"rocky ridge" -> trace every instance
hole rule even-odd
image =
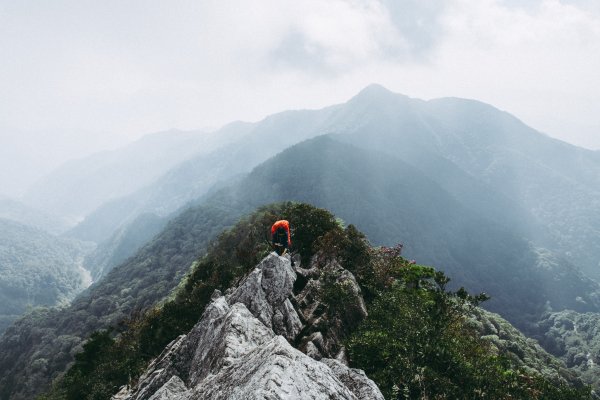
[[[112,398],[118,400],[250,399],[384,399],[377,386],[361,370],[349,368],[340,339],[348,327],[366,317],[366,308],[354,276],[332,259],[321,268],[302,269],[297,261],[296,268],[292,267],[290,258],[271,253],[235,288],[231,288],[224,295],[217,290],[199,321],[188,334],[180,336],[168,345],[160,356],[153,361],[134,387],[125,387]],[[326,274],[344,285],[351,301],[346,313],[331,313],[323,300],[323,278]]]

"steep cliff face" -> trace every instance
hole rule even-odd
[[[124,388],[112,398],[129,400],[238,399],[302,399],[384,399],[378,388],[361,370],[349,368],[339,337],[350,324],[356,323],[366,316],[366,309],[357,283],[352,274],[331,261],[318,275],[315,269],[302,269],[298,264],[292,268],[289,257],[281,257],[272,252],[235,288],[229,289],[224,295],[216,290],[200,320],[189,333],[174,340],[150,366],[134,388]],[[328,271],[335,272],[336,279],[344,283],[352,294],[350,312],[333,317],[327,312],[321,297],[322,278]],[[299,273],[302,278],[296,284]]]

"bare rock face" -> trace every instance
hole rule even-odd
[[[280,334],[290,341],[294,340],[300,331],[302,326],[301,322],[290,301],[296,276],[288,258],[278,256],[274,253],[270,254],[248,276],[232,294],[228,296],[228,302],[232,304],[239,302],[245,304],[250,311],[267,327],[274,329],[275,333]]]
[[[314,342],[320,343],[323,350],[327,348],[325,341],[332,339],[306,325],[306,318],[299,315],[293,304],[297,303],[293,291],[296,274],[288,259],[272,253],[263,260],[236,289],[223,296],[216,292],[211,303],[206,308],[201,319],[189,333],[174,340],[150,366],[133,390],[123,389],[114,399],[140,400],[243,399],[383,399],[379,389],[362,371],[348,368],[344,363],[337,360],[323,358],[323,353]],[[311,337],[320,335],[321,339],[311,339],[305,347],[313,352],[310,357],[293,347],[290,343],[298,343],[309,330]]]
[[[349,368],[344,364],[337,360],[331,359],[323,359],[322,362],[330,367],[336,377],[346,385],[353,393],[357,398],[361,399],[384,400],[383,396],[374,382],[368,378],[362,370]]]
[[[154,393],[148,400],[164,400],[179,399],[186,395],[187,389],[185,385],[181,379],[177,375],[173,375],[169,381]]]
[[[313,399],[357,399],[350,389],[332,373],[331,369],[324,364],[313,360],[294,348],[281,336],[275,336],[264,346],[259,347],[241,359],[238,368],[232,368],[210,377],[192,391],[192,398],[207,399]]]

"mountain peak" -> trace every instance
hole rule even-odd
[[[372,83],[361,90],[354,98],[375,98],[386,97],[397,96],[399,95],[391,91],[385,87],[381,85],[376,83]]]
[[[388,94],[394,94],[394,93],[382,85],[377,83],[371,83],[359,92],[359,95],[364,94],[372,93],[375,94],[379,94],[383,93]]]
[[[367,86],[356,95],[348,101],[348,104],[374,105],[378,106],[400,100],[408,100],[410,97],[397,93],[393,92],[379,84],[374,83]]]

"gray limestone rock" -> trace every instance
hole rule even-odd
[[[265,345],[257,348],[240,360],[239,364],[223,370],[219,374],[210,376],[201,384],[194,389],[193,398],[217,400],[238,399],[345,399],[358,399],[334,374],[329,367],[308,357],[299,351],[291,347],[288,342],[280,336],[276,336]]]
[[[322,359],[321,361],[325,364],[330,367],[336,377],[348,387],[359,400],[384,400],[383,396],[374,382],[367,377],[363,370],[349,368],[340,361],[332,359]]]
[[[188,391],[185,385],[178,376],[173,375],[170,380],[153,394],[148,400],[176,400],[183,399],[188,397]]]
[[[293,288],[296,276],[288,258],[278,256],[273,253],[264,259],[236,289],[223,296],[218,292],[214,293],[200,320],[189,333],[174,340],[150,366],[133,390],[122,389],[118,399],[139,400],[244,399],[383,399],[376,385],[366,377],[362,371],[350,369],[341,362],[327,359],[319,361],[323,354],[329,353],[327,340],[334,340],[320,331],[310,332],[307,348],[309,356],[296,349],[291,345],[306,328],[294,307]],[[343,353],[343,347],[337,354]]]
[[[167,346],[160,356],[151,363],[145,373],[140,377],[139,382],[144,384],[138,385],[138,390],[134,390],[126,399],[147,399],[173,377],[178,374],[178,367],[181,362],[180,358],[182,353],[181,349],[186,345],[186,335],[181,335]],[[117,400],[114,396],[112,400]]]
[[[283,335],[287,339],[292,342],[300,331],[302,324],[289,299],[293,294],[293,286],[296,279],[296,274],[292,267],[288,258],[279,256],[275,253],[271,253],[258,265],[228,298],[230,304],[238,302],[242,303],[262,322],[268,327],[274,329],[275,333]]]
[[[189,386],[194,386],[208,375],[213,374],[225,367],[235,364],[238,359],[270,339],[275,333],[255,318],[243,304],[235,303],[223,319],[214,324],[198,324],[190,334],[193,339],[195,330],[199,339],[193,341],[193,346],[196,350],[191,365],[191,370],[188,380]]]

